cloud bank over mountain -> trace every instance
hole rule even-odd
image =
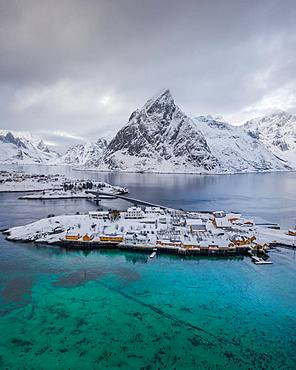
[[[33,132],[44,137],[49,144],[56,144],[57,148],[71,143],[78,144],[95,136],[111,137],[120,128],[122,121],[138,106],[156,91],[168,86],[172,89],[181,108],[192,116],[210,113],[214,115],[221,115],[233,123],[241,123],[277,107],[295,113],[296,99],[296,25],[295,21],[296,9],[294,1],[263,0],[259,1],[197,1],[157,0],[141,1],[132,0],[120,1],[101,0],[97,1],[46,1],[29,0],[25,2],[3,1],[0,5],[0,106],[0,125],[2,129]]]

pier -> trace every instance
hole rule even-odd
[[[92,194],[96,196],[95,201],[98,202],[100,198],[100,194],[101,195],[108,198],[109,197],[111,198],[109,199],[118,198],[127,201],[135,205],[141,205],[153,207],[157,207],[164,210],[171,209],[170,207],[165,206],[157,204],[143,200],[138,199],[119,194],[110,194],[102,192],[93,191],[91,190],[87,190],[86,193],[88,193]]]
[[[249,256],[249,245],[241,246],[237,246],[233,248],[214,248],[210,247],[196,248],[186,248],[182,246],[159,246],[144,244],[132,244],[124,242],[118,243],[112,242],[105,243],[93,241],[84,241],[80,240],[70,241],[64,240],[56,241],[53,244],[67,249],[76,250],[98,250],[102,249],[136,251],[149,253],[150,258],[154,258],[158,254],[167,254],[193,256]],[[52,244],[51,243],[43,243],[40,244]]]

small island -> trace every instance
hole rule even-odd
[[[204,213],[194,212],[188,212],[170,208],[148,206],[144,208],[134,206],[122,211],[117,210],[103,211],[91,211],[87,214],[67,215],[46,218],[30,224],[9,229],[4,232],[10,241],[32,242],[39,244],[55,245],[72,249],[99,249],[104,248],[134,250],[152,253],[152,258],[158,253],[170,253],[182,255],[217,255],[221,256],[238,255],[246,255],[251,257],[256,264],[263,264],[272,263],[268,259],[268,252],[271,247],[279,244],[293,247],[294,237],[289,232],[274,228],[255,225],[253,220],[245,218],[240,214],[221,211]]]
[[[103,192],[110,197],[121,194],[127,194],[128,190],[126,187],[116,186],[105,182],[89,180],[74,179],[68,179],[64,176],[58,174],[52,175],[34,174],[30,174],[14,171],[0,171],[0,192],[11,192],[15,193],[20,192],[30,193],[19,197],[19,199],[36,200],[69,199],[77,199],[94,198],[95,196],[87,191]]]

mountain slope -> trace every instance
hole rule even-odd
[[[296,168],[296,116],[283,111],[278,111],[269,115],[251,120],[245,123],[244,128],[248,132],[254,137],[261,141],[265,146],[268,149],[277,156],[285,160],[294,168]]]
[[[79,144],[69,148],[66,152],[61,159],[62,163],[74,165],[90,167],[91,166],[95,166],[100,160],[103,154],[107,147],[108,143],[106,139],[101,138],[94,143]]]
[[[102,164],[111,169],[138,171],[144,170],[148,171],[167,172],[212,172],[219,171],[219,162],[212,154],[203,135],[197,128],[193,120],[186,116],[175,103],[173,98],[169,90],[165,90],[159,95],[149,100],[143,107],[143,108],[132,113],[127,124],[121,129],[110,143],[103,157]]]
[[[49,150],[42,140],[34,137],[28,134],[19,134],[11,132],[5,131],[0,131],[0,163],[19,164],[32,164],[36,163],[43,164],[50,164],[58,162],[60,157],[58,153]]]
[[[280,160],[276,157],[268,150],[255,138],[248,134],[243,128],[231,125],[223,121],[214,119],[210,116],[201,116],[194,119],[198,129],[202,132],[206,139],[209,147],[213,155],[218,159],[223,172],[245,172],[256,171],[279,170],[287,169],[284,162]]]

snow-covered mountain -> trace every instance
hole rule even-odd
[[[42,140],[27,134],[18,134],[0,130],[0,163],[15,163],[68,164],[106,170],[163,172],[198,173],[222,173],[287,170],[296,167],[296,116],[283,112],[278,112],[260,119],[251,120],[241,127],[230,125],[221,118],[209,116],[200,116],[193,119],[187,116],[176,104],[169,90],[165,90],[158,95],[149,100],[143,107],[133,112],[128,121],[109,143],[103,137],[94,143],[79,144],[69,148],[63,156],[49,150]]]
[[[104,155],[101,165],[111,169],[135,171],[180,172],[191,172],[202,173],[219,171],[219,161],[211,152],[203,135],[198,129],[194,121],[185,114],[181,110],[175,103],[173,98],[169,90],[165,90],[160,94],[151,99],[140,109],[133,112],[127,123],[116,135],[109,145]]]
[[[280,170],[288,169],[286,163],[278,158],[262,145],[259,140],[255,138],[240,127],[233,126],[218,118],[214,119],[210,116],[201,116],[194,119],[189,118],[175,103],[169,90],[166,90],[150,100],[140,109],[133,112],[127,123],[117,134],[108,146],[101,160],[98,164],[98,168],[104,168],[131,171],[147,171],[164,172],[225,173],[259,171]]]
[[[78,144],[74,146],[69,148],[65,154],[61,158],[62,163],[74,165],[83,166],[89,167],[94,166],[99,162],[103,154],[107,147],[108,143],[106,139],[102,138],[97,140],[97,142],[93,143],[89,142],[84,144]]]
[[[245,123],[244,128],[254,137],[261,141],[265,146],[268,149],[278,157],[284,160],[295,169],[296,167],[296,116],[283,111],[277,111],[269,115],[251,120]]]
[[[199,116],[194,119],[198,129],[202,132],[206,139],[212,154],[218,159],[221,169],[225,172],[247,172],[273,170],[282,170],[286,169],[285,162],[280,160],[276,157],[268,150],[260,142],[241,127],[231,125],[217,118],[215,119],[211,116]]]
[[[0,163],[19,164],[32,164],[36,163],[43,164],[53,164],[59,162],[60,155],[55,152],[50,150],[44,143],[41,139],[34,137],[27,133],[25,134],[17,133],[1,130],[0,133]]]

